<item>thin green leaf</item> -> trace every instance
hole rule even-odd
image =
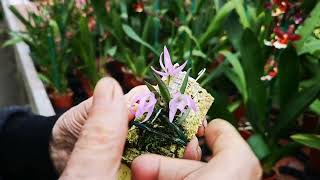
[[[190,72],[191,69],[188,69],[183,80],[183,82],[180,88],[180,93],[183,94],[184,94],[184,93],[186,89],[188,84],[188,80]]]
[[[305,145],[312,148],[320,149],[320,135],[308,134],[296,134],[289,137],[292,137],[290,138],[297,142],[301,144]]]
[[[11,46],[24,41],[22,37],[18,36],[15,36],[10,39],[6,41],[2,44],[2,48],[3,47]]]
[[[125,24],[123,24],[122,27],[123,31],[125,32],[127,36],[143,45],[149,49],[153,52],[158,56],[160,56],[160,53],[156,50],[149,44],[140,38],[133,29],[129,26]]]
[[[145,84],[150,91],[151,92],[155,94],[156,96],[160,96],[159,95],[158,91],[154,88],[154,86],[146,81],[145,80]]]
[[[162,107],[156,114],[154,118],[151,120],[151,124],[157,119],[160,114],[162,110]]]
[[[292,96],[293,98],[291,99],[280,113],[277,120],[275,122],[274,128],[272,128],[271,133],[271,134],[274,139],[291,127],[292,124],[301,113],[317,98],[320,92],[320,84],[318,80],[312,87],[310,87],[305,89]]]
[[[244,72],[240,62],[237,56],[228,51],[224,51],[226,50],[219,52],[222,54],[226,57],[226,59],[232,66],[237,78],[237,79],[235,80],[239,82],[239,86],[238,89],[241,93],[245,103],[247,102],[247,97],[246,84]]]
[[[131,123],[137,127],[143,130],[145,130],[150,132],[161,137],[169,140],[181,145],[185,146],[187,145],[186,141],[183,141],[182,139],[171,137],[168,135],[163,133],[150,128],[145,125],[140,123],[136,121],[132,121]]]
[[[171,99],[170,93],[166,85],[165,84],[158,75],[153,72],[152,73],[152,74],[156,81],[158,85],[160,93],[162,97],[165,101],[167,105],[168,105]]]
[[[249,28],[250,28],[250,24],[248,18],[244,7],[243,0],[232,0],[233,3],[235,7],[236,11],[239,16],[241,24],[242,24],[244,29]]]
[[[181,32],[185,32],[189,37],[195,44],[197,47],[198,48],[200,49],[200,46],[198,41],[194,36],[191,29],[188,27],[183,25],[179,27],[178,31],[181,33]]]
[[[212,19],[207,29],[201,36],[198,41],[201,48],[205,45],[205,44],[210,38],[218,33],[221,29],[222,28],[220,28],[222,24],[224,19],[229,15],[234,8],[234,4],[230,1],[226,3],[223,6]]]
[[[29,29],[33,27],[31,23],[32,22],[30,22],[25,18],[23,16],[14,6],[10,6],[9,8],[14,15],[25,25],[27,29]]]

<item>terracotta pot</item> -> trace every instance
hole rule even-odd
[[[89,80],[85,78],[81,78],[80,80],[81,80],[82,87],[84,91],[85,91],[88,96],[89,97],[93,96],[94,89],[90,84]]]
[[[77,71],[78,72],[75,72],[76,77],[80,80],[81,86],[84,91],[88,97],[94,96],[93,95],[94,88],[91,86],[90,82],[81,72]]]
[[[56,92],[51,93],[49,96],[55,108],[62,109],[68,109],[72,107],[73,103],[73,92],[70,90],[69,90],[64,94],[60,94]]]
[[[124,75],[124,80],[123,84],[127,90],[129,90],[139,85],[142,85],[143,83],[143,79],[141,78],[139,78],[130,73],[125,72]]]

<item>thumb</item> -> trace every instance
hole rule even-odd
[[[66,169],[63,173],[62,177],[67,177],[73,179],[83,178],[84,179],[107,179],[105,178],[115,179],[120,163],[128,128],[127,111],[125,100],[122,90],[118,83],[113,78],[104,78],[98,82],[94,92],[92,106],[89,112],[89,116],[85,124],[82,129],[80,136],[74,148],[69,161],[68,162]]]
[[[175,159],[158,155],[152,154],[146,154],[138,157],[134,160],[131,167],[133,175],[133,179],[137,180],[152,179],[159,179],[159,180],[163,179],[168,180],[181,179],[185,179],[188,175],[205,166],[206,163],[201,162],[197,161],[182,159]]]

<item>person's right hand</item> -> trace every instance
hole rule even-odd
[[[175,179],[195,179],[200,180],[205,179],[228,180],[254,180],[261,179],[262,171],[258,160],[247,144],[238,133],[235,128],[224,120],[212,120],[209,124],[206,130],[205,135],[206,140],[209,147],[213,152],[213,158],[207,163],[197,161],[181,159],[174,159],[157,155],[149,154],[140,156],[134,160],[132,165],[133,179],[162,179],[166,180]]]

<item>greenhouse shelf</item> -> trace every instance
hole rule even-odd
[[[16,65],[17,63],[17,68],[22,78],[23,85],[25,88],[27,94],[28,102],[34,112],[41,115],[46,116],[51,116],[55,114],[53,107],[50,101],[47,93],[45,87],[39,78],[36,70],[32,60],[30,56],[30,51],[28,46],[24,43],[19,43],[14,46]],[[9,6],[14,5],[21,10],[26,12],[26,6],[31,3],[27,0],[1,0],[1,2],[5,16],[6,23],[10,31],[19,31],[23,30],[23,26],[14,15],[10,11]]]

